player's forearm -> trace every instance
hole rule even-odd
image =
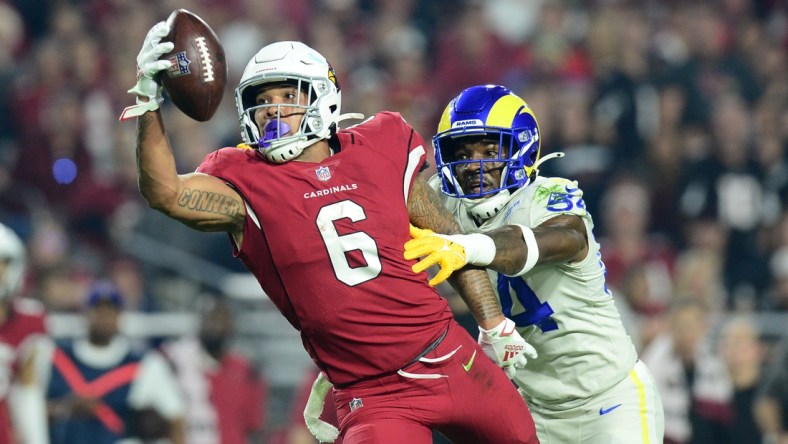
[[[407,203],[410,222],[415,226],[421,228],[427,228],[437,233],[450,234],[457,234],[462,232],[461,228],[459,224],[444,206],[437,193],[428,184],[423,174],[419,174],[414,181],[410,196]]]
[[[509,275],[517,275],[530,260],[534,261],[532,265],[571,262],[579,258],[586,244],[585,238],[577,230],[560,227],[544,226],[533,229],[530,235],[522,227],[515,225],[509,225],[484,233],[494,240],[496,250],[494,259],[487,267],[504,274]],[[532,236],[530,241],[526,241],[526,236]]]
[[[488,275],[485,270],[471,267],[467,267],[453,274],[449,278],[449,282],[458,292],[468,307],[477,323],[483,328],[488,329],[492,328],[499,324],[504,319],[499,302],[495,294]]]
[[[496,249],[494,259],[487,267],[494,270],[507,275],[512,275],[519,271],[525,264],[528,252],[528,247],[525,243],[522,232],[517,226],[508,225],[485,233],[488,236],[493,239]]]
[[[175,160],[165,133],[160,113],[156,111],[143,114],[138,119],[136,150],[138,185],[141,193],[151,207],[159,210],[164,211],[177,200],[178,189],[180,180],[177,173]]]

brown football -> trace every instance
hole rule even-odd
[[[171,66],[167,71],[162,71],[160,81],[176,107],[188,116],[198,121],[207,121],[214,115],[222,99],[227,79],[227,67],[224,50],[216,35],[206,22],[189,10],[179,9],[172,12],[167,21],[170,26],[170,33],[161,40],[174,43],[174,49],[161,57],[171,61]]]

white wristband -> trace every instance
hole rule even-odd
[[[539,258],[539,251],[535,236],[532,230],[525,226],[517,224],[512,225],[519,227],[522,231],[523,237],[527,247],[527,257],[524,266],[517,272],[509,276],[521,276],[531,270],[536,264]]]
[[[478,266],[484,266],[488,265],[494,260],[497,250],[495,243],[491,237],[481,233],[473,233],[475,234],[461,235],[463,241],[457,242],[464,247],[466,253],[467,263]]]

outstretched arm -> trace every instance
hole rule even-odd
[[[154,111],[145,113],[138,118],[137,139],[137,157],[138,182],[141,193],[151,207],[195,229],[202,231],[226,231],[232,234],[240,244],[245,215],[245,208],[239,194],[219,178],[200,173],[194,173],[179,175],[176,170],[175,159],[165,133],[160,113]],[[215,202],[210,205],[200,205],[206,201]]]
[[[528,270],[522,271],[527,264],[529,257],[536,257],[535,261],[532,266],[553,263],[568,263],[580,261],[586,257],[588,250],[588,242],[584,222],[580,217],[573,215],[561,215],[550,219],[532,230],[533,236],[533,244],[525,239],[531,236],[518,225],[509,225],[484,233],[493,240],[495,247],[495,257],[487,267],[508,275],[519,275],[523,274]]]
[[[467,267],[449,276],[449,282],[458,292],[469,308],[478,324],[483,328],[490,329],[501,323],[504,319],[501,309],[486,271],[475,267]],[[408,202],[408,208],[411,224],[417,227],[429,229],[440,233],[457,234],[462,232],[461,228],[454,218],[445,208],[436,192],[430,187],[423,175],[419,174],[414,182]]]
[[[509,378],[513,378],[517,369],[525,366],[528,358],[533,359],[537,357],[537,351],[520,336],[513,321],[504,316],[486,270],[473,267],[465,267],[451,275],[454,269],[442,270],[430,283],[448,278],[451,285],[455,288],[471,311],[479,326],[480,332],[478,340],[485,354],[494,362],[503,368]],[[411,232],[418,229],[414,225],[437,230],[444,233],[460,233],[461,229],[458,223],[443,205],[438,195],[420,174],[415,181],[408,204],[411,223]],[[452,236],[463,236],[458,234]]]
[[[240,246],[245,213],[245,209],[240,195],[218,178],[198,173],[178,175],[172,149],[166,136],[159,108],[163,100],[161,94],[162,88],[157,79],[161,71],[168,69],[171,62],[159,59],[173,48],[173,43],[161,41],[169,33],[169,24],[160,21],[149,30],[137,58],[138,79],[136,85],[128,91],[136,97],[136,104],[125,109],[121,116],[121,120],[138,117],[136,152],[139,188],[143,196],[151,207],[195,229],[203,231],[226,231],[232,234]]]
[[[588,241],[583,220],[576,215],[559,215],[533,229],[520,225],[508,225],[483,233],[476,233],[468,235],[445,235],[423,230],[412,230],[413,239],[406,244],[405,258],[424,257],[421,261],[414,266],[414,271],[420,271],[436,264],[442,265],[441,276],[446,276],[468,264],[486,267],[510,276],[521,276],[537,265],[553,263],[569,263],[583,260],[588,253]]]

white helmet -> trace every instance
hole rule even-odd
[[[260,153],[273,162],[282,163],[297,157],[307,147],[322,139],[329,138],[336,129],[340,114],[341,93],[334,70],[320,53],[302,43],[294,41],[285,41],[271,44],[264,47],[250,60],[242,75],[240,83],[236,90],[236,105],[238,110],[242,135],[244,142],[258,149]],[[262,136],[254,118],[255,111],[267,107],[278,107],[282,105],[256,105],[256,95],[260,85],[277,82],[285,82],[297,86],[300,93],[308,94],[308,106],[293,106],[305,110],[298,129],[294,129],[289,136],[280,137],[280,133],[286,133],[290,130],[280,123],[278,118],[268,124]]]
[[[21,286],[26,264],[26,257],[24,245],[18,236],[11,229],[0,223],[0,261],[6,262],[5,270],[0,275],[0,301],[4,300],[18,291]]]

